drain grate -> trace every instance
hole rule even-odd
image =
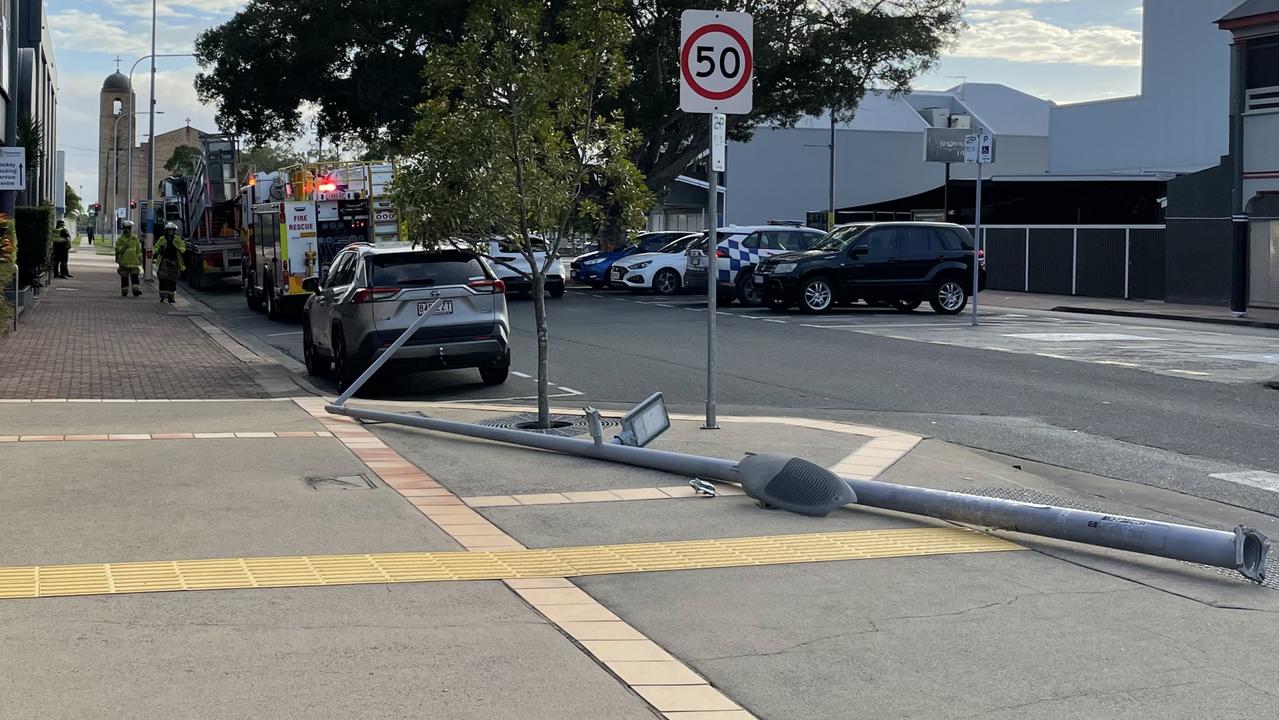
[[[523,424],[537,421],[537,413],[521,413],[519,414],[482,421],[476,424],[484,426],[525,430],[531,432],[569,437],[589,434],[589,427],[585,416],[553,414],[549,417],[553,426],[550,430],[539,430],[519,427]],[[610,428],[621,428],[620,421],[616,419],[602,418],[602,424],[606,431]]]
[[[312,490],[358,490],[373,489],[377,487],[375,483],[363,473],[355,475],[329,476],[310,476],[305,478],[305,482]]]
[[[1025,502],[1035,504],[1044,504],[1091,512],[1112,512],[1108,509],[1086,502],[1047,494],[1024,488],[991,487],[956,491],[966,494]],[[1262,586],[1279,591],[1279,561],[1276,557],[1276,552],[1273,548],[1266,561],[1266,578]],[[1246,582],[1235,570],[1182,561],[1183,564],[1205,569],[1222,576]]]

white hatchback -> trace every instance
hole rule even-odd
[[[529,263],[519,248],[503,238],[495,238],[488,242],[487,255],[493,260],[489,263],[499,279],[503,281],[509,293],[527,293],[531,291],[531,281],[528,275],[520,273],[530,273]],[[546,275],[546,289],[552,298],[561,298],[565,293],[565,279],[561,260],[557,257],[552,260]],[[534,261],[540,265],[545,262],[547,249],[545,242],[540,239],[533,239]]]
[[[611,268],[610,282],[625,286],[635,292],[650,290],[663,295],[675,294],[685,286],[684,279],[687,268],[687,251],[706,236],[702,233],[691,233],[673,241],[656,252],[636,254],[617,260]]]

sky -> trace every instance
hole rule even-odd
[[[965,15],[968,27],[944,55],[937,69],[916,81],[919,89],[943,89],[964,81],[1001,83],[1059,103],[1066,103],[1137,94],[1140,82],[1141,0],[968,0]],[[146,0],[46,0],[46,12],[59,74],[59,148],[67,152],[67,180],[88,203],[96,199],[98,95],[103,79],[113,71],[117,54],[126,75],[134,61],[149,53],[151,3]],[[198,69],[191,58],[158,58],[156,80],[157,134],[183,126],[187,121],[200,130],[217,131],[213,109],[200,103],[191,84]],[[157,0],[157,53],[190,53],[194,38],[203,30],[224,21],[245,4],[245,0]],[[133,75],[140,108],[145,108],[148,63],[143,61]],[[146,139],[146,118],[138,123],[138,140]]]

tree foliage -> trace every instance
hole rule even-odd
[[[744,141],[759,123],[788,124],[831,107],[847,118],[869,88],[899,91],[930,67],[962,26],[960,0],[622,0],[619,9],[633,37],[625,52],[633,82],[628,92],[610,101],[607,108],[621,112],[625,125],[640,132],[642,140],[632,149],[632,159],[654,191],[661,191],[704,149],[705,119],[678,111],[678,46],[680,13],[689,8],[744,10],[754,14],[755,112],[731,118],[730,137]],[[253,0],[230,21],[201,35],[196,51],[204,71],[196,79],[201,98],[218,106],[220,126],[260,141],[298,130],[305,105],[317,108],[317,128],[324,136],[355,139],[392,150],[399,149],[414,119],[413,108],[431,96],[418,80],[430,50],[456,43],[463,34],[466,2],[462,0],[378,0]],[[576,5],[569,0],[542,0],[545,27],[557,27],[558,17]]]
[[[201,157],[201,152],[199,148],[189,145],[178,145],[174,150],[170,157],[163,166],[167,171],[176,175],[188,175],[193,174],[195,166]]]
[[[304,155],[285,142],[264,142],[248,148],[240,153],[238,165],[242,172],[269,172],[305,161]]]
[[[83,211],[82,201],[80,197],[68,182],[66,183],[64,193],[64,214],[71,217],[78,217]]]
[[[45,159],[44,138],[44,127],[42,122],[33,118],[30,114],[24,113],[18,119],[16,130],[17,144],[25,148],[26,176],[27,187],[24,197],[34,198],[37,196],[36,189],[40,169]]]
[[[473,4],[460,42],[428,51],[423,75],[428,100],[419,106],[417,122],[406,143],[393,193],[398,207],[404,208],[410,238],[428,246],[447,245],[462,240],[485,248],[490,238],[501,236],[522,253],[530,269],[538,341],[539,417],[545,424],[550,415],[547,394],[547,329],[544,296],[547,273],[566,237],[582,230],[591,230],[611,216],[630,226],[639,226],[651,199],[629,155],[637,138],[603,110],[607,102],[615,98],[630,79],[624,49],[631,37],[617,0],[568,0],[554,17],[537,0],[478,0]]]

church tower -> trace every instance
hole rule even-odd
[[[119,71],[119,60],[117,59],[117,70],[105,79],[100,93],[99,114],[99,147],[98,197],[102,207],[102,232],[109,232],[116,207],[128,207],[128,199],[125,195],[127,182],[127,163],[132,146],[129,130],[130,116],[135,106],[135,95],[130,92],[129,79]],[[115,162],[117,153],[120,162]]]

